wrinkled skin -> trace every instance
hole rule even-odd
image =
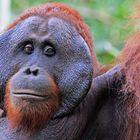
[[[67,117],[64,116],[68,115],[75,111],[76,108],[84,98],[88,92],[92,82],[93,67],[92,62],[91,55],[85,41],[73,26],[67,22],[58,18],[53,17],[46,19],[37,16],[33,16],[25,20],[10,30],[7,31],[0,36],[0,40],[1,44],[0,47],[1,51],[0,58],[1,59],[0,63],[1,69],[0,73],[1,77],[1,87],[5,87],[5,82],[9,79],[9,83],[7,87],[6,103],[7,111],[10,105],[11,108],[7,112],[9,117],[12,114],[18,120],[14,113],[17,108],[22,110],[28,107],[30,110],[30,106],[38,106],[42,101],[29,93],[31,91],[38,96],[48,96],[52,99],[41,99],[50,105],[56,102],[53,108],[46,108],[49,110],[53,110],[48,119],[38,126],[38,120],[34,120],[37,125],[32,124],[29,129],[28,128],[28,124],[25,129],[25,123],[21,127],[21,122],[25,122],[24,118],[16,123],[20,125],[15,126],[15,121],[16,120],[9,120],[10,124],[14,125],[18,130],[23,131],[27,131],[31,128],[30,133],[32,133],[33,129],[38,130],[43,127],[46,121],[47,129],[48,137],[52,136],[50,129],[52,129],[52,125],[57,128],[58,126],[58,132],[60,126],[65,125],[67,121]],[[56,50],[53,56],[50,51],[48,56],[45,51],[48,47],[52,47]],[[27,47],[27,53],[25,47],[29,44],[33,44],[33,52],[29,52]],[[74,138],[79,137],[85,126],[84,124],[79,133],[75,131]],[[63,136],[62,132],[54,136],[55,137],[58,135],[60,138],[69,136]],[[57,91],[53,89],[55,84],[55,88],[60,91],[59,92],[61,96],[57,95]],[[51,93],[58,97],[52,97]],[[28,116],[25,111],[23,115]],[[41,107],[32,110],[39,110]],[[35,74],[36,69],[39,74]],[[63,130],[64,132],[66,128],[64,126]],[[62,118],[66,118],[63,120],[61,120],[61,116]],[[47,87],[53,87],[50,89]],[[31,115],[29,112],[29,118]],[[52,80],[47,80],[50,78]],[[12,111],[13,107],[15,109]],[[1,96],[3,97],[3,93]],[[65,120],[66,122],[62,122]],[[33,112],[36,113],[37,111]]]
[[[71,111],[82,99],[86,95],[91,83],[93,67],[91,61],[90,57],[90,53],[86,46],[86,44],[83,39],[75,29],[69,24],[57,18],[52,18],[47,20],[39,17],[31,17],[12,29],[2,34],[0,38],[1,45],[0,46],[1,52],[5,52],[0,54],[1,59],[0,66],[2,69],[0,74],[2,78],[0,79],[1,87],[4,87],[5,81],[11,77],[15,73],[21,69],[25,67],[31,67],[33,66],[42,68],[54,77],[57,83],[61,93],[62,100],[58,114],[62,115]],[[53,57],[47,57],[44,55],[42,55],[43,47],[45,47],[44,43],[48,42],[53,44],[56,48],[56,55]],[[35,52],[29,56],[23,52],[23,44],[30,41],[35,43]],[[78,86],[82,87],[80,91],[77,87]],[[5,56],[9,56],[6,59]],[[73,89],[70,92],[69,89]],[[77,94],[75,97],[75,93]],[[63,31],[62,27],[63,24]],[[74,79],[80,79],[79,80]]]
[[[25,20],[10,30],[3,33],[0,37],[1,46],[0,47],[2,53],[0,55],[1,59],[0,64],[1,68],[1,86],[4,86],[6,80],[10,78],[7,93],[8,98],[4,99],[9,103],[10,101],[10,113],[8,116],[12,114],[11,110],[16,107],[22,109],[22,107],[28,108],[27,104],[36,106],[42,101],[35,96],[32,97],[27,91],[31,90],[39,96],[44,95],[56,95],[56,107],[59,102],[59,106],[50,114],[49,119],[44,121],[43,125],[35,127],[33,124],[28,128],[31,133],[31,137],[27,136],[25,132],[28,130],[22,123],[24,124],[24,116],[22,121],[16,122],[20,124],[12,129],[8,126],[6,118],[1,119],[0,128],[0,135],[2,140],[15,139],[58,139],[81,139],[81,135],[85,139],[115,139],[118,133],[116,125],[117,115],[114,119],[115,112],[113,108],[113,105],[109,106],[110,102],[113,102],[114,97],[108,99],[108,86],[110,88],[115,78],[113,78],[117,70],[113,70],[105,75],[102,76],[93,81],[93,68],[94,68],[90,53],[86,43],[81,36],[73,26],[65,21],[62,20],[55,17],[48,18],[47,20],[41,17],[34,16]],[[55,54],[47,56],[45,51],[48,46],[53,46],[55,49]],[[29,49],[23,48],[28,44],[33,44],[34,47],[33,51]],[[49,86],[53,87],[53,84],[58,89],[60,94],[57,94],[57,91],[48,88]],[[52,97],[50,100],[44,99],[47,103],[54,101]],[[14,124],[15,119],[10,121],[8,117],[8,122]],[[14,96],[15,91],[18,91],[19,96]],[[37,133],[32,133],[34,127]],[[34,122],[38,123],[39,121],[34,118]],[[54,81],[48,80],[49,76]],[[27,115],[26,111],[21,115]],[[110,122],[110,118],[114,120],[113,122]],[[109,80],[111,76],[113,80]],[[40,108],[33,113],[36,113]],[[108,124],[104,123],[108,121]]]
[[[26,137],[26,134],[22,135],[22,134],[13,129],[8,128],[7,120],[6,118],[2,118],[0,124],[0,135],[2,140],[12,140],[10,139],[18,140],[18,139],[22,140],[26,139],[28,140],[32,140],[36,139],[37,140],[41,139],[44,140],[48,139],[53,140],[59,140],[63,139],[74,140],[80,139],[87,140],[91,139],[104,140],[114,140],[118,139],[119,130],[117,127],[119,122],[117,122],[119,116],[115,116],[115,111],[114,109],[115,105],[114,100],[116,99],[117,95],[115,95],[111,96],[111,87],[117,87],[116,83],[117,81],[118,83],[122,76],[122,74],[120,70],[120,66],[116,66],[116,67],[104,74],[93,79],[91,88],[90,89],[88,93],[84,99],[75,110],[75,111],[70,114],[63,117],[57,118],[52,119],[46,126],[46,127],[32,136],[30,137]],[[80,137],[77,135],[81,135]]]
[[[32,139],[41,140],[39,139],[46,140],[46,139],[53,140],[76,140],[80,139],[87,140],[93,139],[100,140],[117,140],[122,133],[121,126],[125,126],[124,118],[126,118],[126,110],[125,103],[123,98],[124,94],[120,95],[120,90],[125,80],[120,66],[117,66],[106,73],[93,79],[94,75],[93,75],[95,67],[93,61],[97,61],[92,58],[88,45],[72,23],[67,22],[67,21],[57,17],[43,17],[35,15],[37,16],[32,16],[20,22],[15,26],[0,35],[0,77],[1,107],[3,107],[3,100],[5,101],[5,105],[7,116],[0,119],[0,140],[12,140],[10,139],[18,140],[34,140]],[[118,107],[119,103],[122,105]]]

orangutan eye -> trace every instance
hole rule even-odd
[[[28,45],[27,43],[24,47],[24,52],[27,54],[31,54],[34,50],[34,48],[32,44],[30,42]]]
[[[56,52],[54,48],[52,46],[48,45],[47,45],[44,50],[44,54],[48,56],[52,56],[55,55],[55,51]]]

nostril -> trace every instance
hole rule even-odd
[[[33,70],[32,73],[34,76],[37,76],[39,72],[39,70],[37,69],[35,70]]]
[[[38,68],[32,69],[34,68],[28,68],[23,72],[27,75],[30,75],[37,76],[39,72],[39,69]]]
[[[32,73],[30,69],[31,68],[27,68],[24,73],[28,75],[30,75]]]

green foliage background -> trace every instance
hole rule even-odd
[[[130,33],[131,29],[133,28],[127,26],[135,4],[138,3],[138,0],[68,0],[60,0],[56,1],[52,0],[11,0],[12,8],[12,20],[17,16],[23,11],[29,7],[42,4],[48,2],[60,2],[65,3],[78,10],[80,13],[84,18],[86,22],[89,26],[93,36],[94,40],[95,47],[96,53],[99,59],[102,64],[106,64],[112,61],[114,57],[116,57],[119,53],[121,49],[124,45],[123,45],[125,40]]]

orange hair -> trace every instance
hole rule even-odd
[[[94,73],[98,74],[100,67],[99,61],[98,63],[95,53],[93,49],[93,42],[92,37],[89,30],[88,26],[85,23],[83,19],[77,11],[64,4],[60,3],[47,3],[47,4],[36,7],[30,8],[32,9],[27,10],[16,19],[12,24],[8,26],[7,30],[8,30],[15,26],[20,22],[26,19],[31,16],[35,16],[48,17],[58,17],[69,22],[69,23],[73,24],[79,33],[83,38],[86,42],[89,48],[90,52],[92,56],[94,67]]]

